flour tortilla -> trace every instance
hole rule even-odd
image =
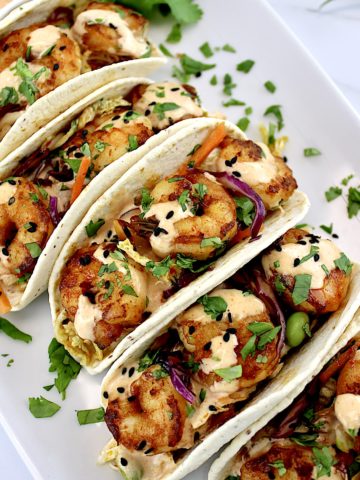
[[[189,125],[154,149],[118,180],[92,207],[69,239],[55,264],[49,284],[50,305],[55,332],[58,339],[64,314],[60,299],[59,284],[62,270],[74,251],[91,242],[86,234],[85,227],[91,220],[96,221],[100,218],[105,220],[113,218],[128,205],[143,186],[156,183],[161,178],[172,174],[185,162],[195,145],[201,144],[210,132],[220,123],[224,123],[226,129],[234,138],[247,139],[246,135],[233,124],[227,121],[209,118],[189,119]],[[261,238],[250,243],[248,239],[239,243],[218,259],[214,269],[203,274],[190,284],[176,293],[144,322],[120,342],[112,353],[100,362],[88,364],[78,355],[76,350],[69,348],[71,355],[83,364],[91,374],[99,373],[105,369],[128,348],[151,329],[164,327],[179,313],[193,303],[195,299],[211,290],[222,281],[229,277],[302,219],[308,211],[309,203],[305,194],[296,191],[283,207],[271,213],[265,221]]]
[[[354,303],[346,314],[347,320],[351,312],[355,311],[354,315],[347,327],[340,337],[323,356],[323,348],[320,356],[316,350],[316,345],[322,348],[319,340],[314,338],[314,347],[313,351],[316,361],[311,362],[310,370],[306,379],[298,384],[287,396],[284,395],[282,400],[272,409],[265,415],[250,426],[236,437],[233,440],[224,450],[218,459],[212,465],[209,472],[208,480],[225,480],[226,476],[230,474],[236,456],[239,451],[256,433],[264,427],[279,413],[288,407],[310,382],[322,369],[326,363],[356,335],[360,334],[360,309],[357,310],[360,303],[359,294],[360,288],[359,269],[359,265],[356,265],[356,274],[352,284],[352,288],[351,297],[354,297]]]
[[[0,142],[0,161],[1,161],[46,124],[61,114],[77,102],[95,90],[115,80],[128,77],[147,76],[164,64],[166,60],[155,46],[152,46],[154,57],[126,61],[111,65],[92,71],[83,74],[70,80],[38,100],[21,115]],[[85,5],[90,1],[80,0],[33,0],[13,10],[4,19],[0,20],[0,38],[16,29],[22,28],[31,24],[44,21],[55,8],[72,4]]]
[[[327,321],[301,349],[286,360],[284,366],[276,378],[269,382],[263,389],[259,388],[259,393],[234,417],[209,435],[196,447],[191,450],[179,461],[175,470],[170,474],[156,480],[180,480],[205,462],[224,445],[238,435],[217,461],[213,465],[209,473],[209,480],[225,480],[234,456],[238,451],[253,435],[270,421],[276,414],[285,409],[319,371],[326,362],[360,330],[360,311],[342,337],[341,336],[360,306],[360,265],[356,264],[353,269],[353,274],[348,295],[340,309],[331,315]],[[113,365],[103,380],[101,391],[101,398],[102,404],[106,409],[106,400],[102,394],[117,374],[122,366],[138,359],[149,348],[156,338],[168,328],[170,321],[157,326],[123,354]],[[218,278],[218,283],[222,282],[224,278]],[[198,297],[197,291],[192,300]]]
[[[174,135],[182,129],[191,124],[193,120],[185,120],[168,128],[149,138],[146,143],[137,149],[124,155],[109,165],[88,184],[64,216],[53,232],[41,254],[20,301],[12,310],[17,311],[22,309],[46,290],[52,268],[63,246],[75,228],[81,221],[88,210],[100,196],[110,188],[112,184],[126,172],[138,161],[167,139]],[[22,158],[29,155],[39,148],[45,140],[53,137],[62,130],[88,106],[101,99],[109,99],[113,97],[124,96],[139,84],[152,84],[151,80],[144,78],[136,77],[116,80],[102,87],[75,104],[68,110],[57,117],[26,142],[16,151],[0,163],[0,180],[10,177]]]

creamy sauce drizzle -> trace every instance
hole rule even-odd
[[[176,224],[178,221],[195,215],[187,208],[184,212],[178,201],[173,201],[153,204],[150,209],[145,215],[145,219],[154,216],[159,222],[158,228],[164,229],[167,233],[162,232],[158,235],[152,234],[150,238],[150,243],[153,250],[160,258],[164,258],[171,253],[174,242],[177,235]],[[174,213],[168,220],[166,217],[170,211]]]
[[[118,13],[110,10],[92,9],[83,12],[78,15],[74,24],[71,29],[75,40],[81,43],[83,35],[86,33],[88,25],[98,25],[113,26],[118,35],[118,46],[123,54],[139,58],[146,53],[148,49],[147,42],[140,36],[136,36],[127,23]],[[113,53],[118,53],[114,51]]]
[[[61,31],[56,27],[52,25],[47,25],[47,26],[34,30],[30,35],[28,43],[28,47],[31,47],[31,55],[36,58],[40,58],[52,47],[56,44],[61,35]]]
[[[360,396],[349,393],[337,395],[335,402],[335,414],[340,423],[342,424],[346,432],[352,429],[358,430],[360,427]]]
[[[180,85],[174,82],[163,82],[149,85],[140,99],[134,103],[134,109],[144,114],[150,112],[148,116],[154,128],[161,130],[168,127],[172,123],[178,121],[188,114],[195,117],[200,117],[204,115],[203,109],[190,97],[188,92]],[[162,115],[153,111],[157,104],[162,104],[165,103],[174,103],[179,107],[173,110],[164,111]]]
[[[12,185],[8,182],[3,182],[5,183],[0,184],[0,205],[7,204],[8,204],[9,201],[11,197],[14,197],[16,193],[17,185]]]
[[[130,121],[126,116],[126,112],[121,114],[120,118],[115,120],[111,119],[103,122],[96,130],[103,130],[106,125],[108,131],[113,128],[122,129],[125,127],[127,127],[139,124],[143,124],[151,130],[152,126],[151,122],[148,117],[141,115],[134,118],[130,117]]]
[[[267,278],[272,277],[272,271],[276,271],[280,274],[293,276],[301,274],[307,274],[311,275],[311,284],[310,288],[315,289],[322,288],[326,275],[322,265],[325,265],[329,272],[335,268],[334,261],[339,258],[341,253],[337,246],[329,240],[321,239],[315,244],[309,244],[309,237],[304,237],[305,245],[290,243],[282,246],[282,251],[279,252],[274,249],[268,254],[262,257],[262,264]],[[314,257],[306,261],[295,267],[294,262],[295,259],[301,259],[310,253],[311,246],[315,246],[319,247],[319,260],[315,262]],[[279,262],[279,267],[274,267],[275,262]]]
[[[210,373],[217,369],[230,367],[236,365],[237,361],[237,356],[234,349],[238,344],[236,335],[230,335],[230,339],[228,342],[224,342],[223,335],[215,336],[211,341],[211,350],[212,356],[208,358],[202,359],[200,369],[206,374]]]
[[[78,308],[75,315],[74,326],[77,333],[82,339],[93,341],[95,340],[94,329],[95,325],[102,317],[102,312],[97,305],[93,305],[90,301],[89,298],[83,295],[80,295],[78,303]]]

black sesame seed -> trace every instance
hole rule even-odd
[[[129,396],[127,400],[129,401],[127,402],[133,402],[136,398],[136,396],[134,395],[130,396]]]
[[[89,131],[85,129],[83,130],[82,130],[81,134],[82,138],[85,138],[87,136],[88,132]]]
[[[115,121],[121,118],[121,116],[119,115],[114,115],[116,116],[112,117],[112,121]]]
[[[288,161],[288,160],[287,156],[283,156],[283,159],[286,164]]]
[[[304,240],[299,240],[297,243],[301,245],[306,245],[307,242]]]
[[[113,29],[117,29],[117,28],[114,24],[110,23],[109,22],[109,27]]]
[[[165,229],[160,227],[156,227],[154,230],[154,236],[158,236],[162,233],[166,235],[167,233],[168,235],[168,231]]]
[[[63,46],[61,46],[58,48],[62,51],[66,49],[67,48],[64,44]]]
[[[280,245],[276,245],[275,248],[276,251],[281,252],[282,250],[282,246]]]
[[[216,316],[216,321],[221,321],[223,317],[223,313],[221,313]]]
[[[84,154],[81,152],[77,152],[73,155],[77,158],[81,158],[84,157]]]
[[[211,349],[211,345],[212,345],[211,341],[207,343],[206,343],[203,348],[206,352],[207,351]]]
[[[30,225],[28,229],[27,228],[28,232],[32,233],[36,232],[37,228],[37,224],[33,222],[29,222],[29,226]]]
[[[339,237],[339,235],[334,233],[333,235],[332,233],[332,237],[338,239]]]
[[[77,149],[77,148],[76,144],[75,146],[72,146],[67,149],[67,155],[69,155]]]
[[[71,319],[67,318],[65,319],[61,322],[63,326],[64,325],[66,325],[71,321],[69,320]]]
[[[8,201],[8,205],[10,206],[15,203],[15,197],[10,197]]]
[[[8,252],[7,248],[2,248],[2,254],[5,256],[9,256],[9,250]]]
[[[90,264],[91,260],[91,259],[90,255],[86,255],[82,257],[80,257],[79,261],[82,266],[85,266]]]
[[[103,255],[104,258],[107,258],[108,257],[110,253],[109,250],[104,250]]]
[[[295,258],[293,263],[294,267],[296,267],[300,264],[300,260],[299,258]]]
[[[124,393],[125,392],[125,388],[123,387],[118,387],[117,389],[118,393]]]
[[[241,177],[241,173],[238,171],[234,171],[232,172],[233,176],[240,178]]]
[[[231,312],[228,312],[228,320],[231,324],[232,322],[232,316]]]
[[[110,238],[111,238],[112,234],[112,230],[109,230],[107,233],[107,237]]]
[[[231,160],[226,160],[225,163],[226,166],[231,167],[232,165],[232,164]]]
[[[58,63],[55,63],[53,66],[53,71],[57,71],[59,68],[60,67]]]
[[[194,441],[197,442],[200,438],[200,432],[195,432],[194,437]]]
[[[171,91],[176,92],[174,91],[178,91],[181,89],[178,87],[173,87],[175,88],[171,88]]]
[[[135,372],[135,368],[133,367],[132,366],[129,370],[128,376],[131,377],[132,377],[132,376]]]
[[[150,448],[143,453],[148,454],[152,452],[153,450],[153,448]]]
[[[8,183],[11,185],[16,185],[16,181],[11,179],[7,181],[9,182]]]
[[[209,405],[209,407],[208,407],[210,411],[215,411],[213,412],[217,411],[217,409],[214,405]]]
[[[104,391],[103,393],[103,397],[106,399],[108,399],[109,395],[107,391]]]
[[[196,330],[194,326],[190,326],[189,329],[189,334],[192,335],[195,331]]]
[[[132,110],[130,110],[126,112],[124,116],[127,117],[131,117],[134,113],[134,111]]]
[[[139,445],[138,444],[137,450],[143,450],[145,448],[146,444],[146,440],[142,440]]]
[[[151,113],[151,112],[148,108],[145,112],[145,116],[149,116]]]
[[[319,261],[320,257],[320,255],[319,254],[315,254],[314,256],[314,260],[315,262]]]
[[[230,333],[226,332],[223,336],[223,338],[224,342],[228,342],[230,339]]]
[[[153,106],[156,105],[156,101],[152,101],[154,102],[149,103],[149,106]]]
[[[127,369],[125,366],[122,370],[122,375],[125,375],[127,371]]]
[[[123,124],[129,124],[130,122],[130,120],[125,118],[124,118],[123,122],[125,123]]]
[[[171,210],[171,211],[168,212],[166,216],[166,219],[169,219],[173,217],[174,213],[175,212]]]
[[[203,72],[197,72],[195,75],[196,79],[197,78],[201,77],[202,73]]]
[[[230,334],[236,334],[236,328],[228,328],[226,331]]]
[[[275,476],[274,472],[270,472],[272,471],[268,472],[268,476],[269,480],[275,480],[276,476]]]
[[[122,466],[126,467],[128,465],[128,461],[123,457],[121,457],[120,462]]]
[[[235,155],[230,161],[232,165],[236,163],[237,162],[237,158]]]

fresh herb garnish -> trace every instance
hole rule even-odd
[[[223,378],[226,382],[230,383],[235,379],[240,378],[242,375],[242,366],[240,365],[224,368],[214,370],[216,374]]]
[[[123,285],[122,287],[122,291],[126,294],[131,296],[138,297],[138,296],[133,287],[129,285]]]
[[[103,152],[105,150],[106,146],[108,146],[111,144],[101,141],[97,140],[99,141],[96,141],[95,145],[94,145],[96,150],[100,152]]]
[[[184,54],[180,56],[180,62],[184,73],[190,75],[196,75],[204,71],[210,70],[216,66],[215,64],[206,64],[192,58],[187,55]]]
[[[324,476],[330,477],[332,468],[337,462],[332,456],[329,447],[325,447],[319,448],[314,447],[312,450],[314,456],[313,459],[317,469],[317,478]]]
[[[309,446],[314,447],[318,445],[316,441],[318,434],[316,433],[305,433],[295,432],[291,435],[290,439],[299,445],[304,446]]]
[[[242,117],[237,123],[236,125],[243,131],[245,132],[247,129],[250,123],[250,119],[247,117]]]
[[[281,278],[279,275],[277,275],[274,283],[276,291],[281,294],[282,293],[286,290],[286,286],[282,283]]]
[[[275,84],[271,81],[267,81],[264,83],[264,87],[271,93],[275,93],[276,89],[276,88]]]
[[[109,264],[102,264],[98,272],[98,276],[101,277],[107,274],[114,273],[112,272],[118,271],[118,269],[115,262],[113,262]]]
[[[328,226],[324,225],[320,225],[320,228],[327,233],[331,235],[333,231],[333,223],[332,223]]]
[[[152,275],[159,279],[163,276],[167,275],[169,272],[173,264],[173,260],[168,256],[160,262],[156,262],[152,261],[147,262],[145,268],[152,273]]]
[[[223,102],[223,106],[225,107],[236,106],[244,106],[245,104],[245,102],[235,99],[231,99],[225,102]]]
[[[217,316],[225,312],[227,308],[227,303],[222,297],[218,296],[211,296],[205,295],[198,299],[198,303],[202,304],[204,308],[204,312],[208,315],[213,319],[216,319]]]
[[[218,237],[210,237],[206,238],[203,238],[200,244],[200,248],[213,247],[220,248],[224,245],[223,244],[222,240]]]
[[[87,235],[89,238],[96,235],[96,234],[101,227],[102,226],[105,224],[105,220],[103,219],[99,219],[95,222],[94,222],[91,220],[88,225],[85,226],[85,228]]]
[[[29,403],[29,409],[32,414],[35,418],[48,418],[53,416],[59,411],[61,407],[55,403],[48,400],[42,396],[35,398],[33,397],[28,399]]]
[[[29,242],[31,243],[26,243],[25,246],[29,252],[31,256],[31,257],[35,259],[39,257],[42,252],[42,250],[39,245],[35,242]]]
[[[248,59],[238,64],[236,68],[237,68],[237,70],[246,74],[250,72],[250,71],[253,67],[255,63],[256,62],[250,59]]]
[[[164,44],[160,44],[159,47],[160,51],[166,56],[172,58],[173,58],[173,55]]]
[[[327,201],[330,202],[334,200],[342,194],[342,189],[336,186],[335,187],[331,187],[325,192],[325,196]]]
[[[66,398],[66,390],[71,381],[77,377],[81,369],[81,365],[73,359],[62,345],[54,338],[53,338],[49,345],[48,350],[49,359],[50,363],[49,372],[56,372],[57,376],[54,383],[63,400]]]
[[[179,203],[181,207],[184,212],[187,210],[187,201],[188,203],[190,199],[189,196],[189,190],[185,189],[187,190],[183,190],[178,199],[178,203]]]
[[[350,274],[352,270],[352,266],[353,266],[348,257],[342,252],[339,258],[334,261],[335,266],[345,273],[347,275],[349,275]]]
[[[358,214],[358,213],[360,209],[360,188],[350,187],[348,193],[348,199],[347,197],[348,202],[347,206],[348,216],[350,219]]]
[[[287,471],[282,460],[276,460],[272,463],[269,463],[269,467],[270,466],[277,469],[280,477],[281,477],[285,475]]]
[[[292,294],[292,298],[295,305],[299,305],[300,304],[308,299],[311,283],[312,275],[306,274],[295,275],[295,283],[294,288]]]
[[[230,74],[226,73],[224,77],[223,85],[224,83],[223,92],[224,94],[230,96],[232,95],[232,91],[236,86],[235,82],[234,84]]]
[[[321,267],[325,273],[327,277],[328,275],[329,277],[330,273],[326,265],[324,264],[322,264]]]
[[[232,46],[229,44],[225,44],[222,48],[222,50],[230,53],[236,53],[236,49]]]
[[[141,218],[144,218],[145,214],[149,211],[154,199],[155,198],[151,197],[150,192],[147,188],[142,188],[141,193],[141,204],[142,212],[140,215]]]
[[[274,115],[274,116],[277,120],[277,127],[279,131],[284,127],[283,117],[282,114],[281,109],[281,105],[273,105],[269,107],[268,107],[264,113],[264,116]]]
[[[345,186],[347,186],[349,182],[353,177],[354,179],[354,174],[351,174],[341,180],[341,184]]]
[[[167,42],[170,43],[174,44],[180,42],[182,38],[182,28],[181,24],[177,23],[176,22],[173,26],[166,39]]]
[[[218,83],[217,76],[215,75],[213,75],[210,80],[210,84],[213,86],[216,86]]]
[[[151,373],[154,378],[158,380],[162,378],[165,378],[169,376],[169,375],[168,371],[164,369],[164,368],[160,366],[159,368],[155,370]]]
[[[208,42],[204,42],[199,48],[199,49],[206,58],[209,58],[213,56],[214,54],[214,53],[210,46]]]
[[[103,422],[104,420],[104,416],[105,412],[103,408],[104,407],[98,407],[100,408],[85,410],[79,410],[76,412],[77,418],[79,425],[93,424],[96,423]]]
[[[319,251],[319,247],[314,245],[312,245],[310,249],[310,253],[306,255],[300,259],[299,265],[306,262],[307,261],[315,256]]]
[[[0,317],[0,330],[12,339],[22,341],[26,343],[30,343],[32,340],[32,336],[23,332],[20,330],[14,325],[11,322],[4,318]]]
[[[247,197],[243,196],[244,197],[234,197],[236,208],[237,217],[238,221],[246,226],[250,226],[252,224],[255,214],[255,207],[253,202]]]
[[[167,102],[163,103],[156,103],[156,104],[153,109],[153,112],[157,115],[159,120],[163,120],[165,117],[165,112],[171,111],[181,108],[176,103],[170,102]]]
[[[48,68],[42,67],[34,75],[31,71],[28,65],[24,62],[22,58],[19,58],[16,63],[14,67],[15,75],[19,76],[22,80],[19,86],[18,91],[25,97],[27,101],[31,106],[35,101],[35,96],[39,91],[35,83],[40,77],[44,73],[48,71]]]
[[[14,87],[5,87],[0,90],[0,107],[3,107],[8,105],[9,104],[17,104],[19,100],[19,97],[17,92]]]
[[[321,151],[316,148],[310,147],[304,149],[304,156],[307,157],[317,156],[321,155]]]
[[[205,401],[207,391],[206,390],[202,388],[200,391],[199,396],[200,403],[203,403],[204,399]]]
[[[193,189],[194,189],[193,195],[196,197],[202,202],[207,192],[207,186],[204,184],[201,183],[197,183],[193,185]]]
[[[129,135],[128,138],[129,145],[128,150],[129,152],[133,151],[137,149],[139,145],[138,144],[138,139],[136,135]]]

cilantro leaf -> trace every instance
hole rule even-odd
[[[98,230],[105,224],[105,220],[101,219],[99,219],[95,222],[94,222],[91,220],[88,225],[85,226],[85,229],[88,237],[90,237],[95,236]]]
[[[61,395],[64,400],[66,395],[66,390],[71,381],[77,377],[81,369],[80,364],[73,359],[62,345],[54,338],[53,338],[49,345],[48,350],[49,359],[50,363],[49,372],[56,372],[57,376],[54,383],[58,391]]]
[[[274,115],[277,120],[277,127],[279,131],[284,127],[283,117],[282,114],[281,109],[281,105],[273,105],[269,107],[268,107],[264,113],[264,116]]]
[[[237,123],[236,125],[244,132],[246,131],[250,123],[250,119],[246,117],[242,117]]]
[[[0,94],[0,107],[3,107],[8,105],[9,104],[17,104],[19,100],[19,97],[17,92],[14,87],[5,87],[1,89]]]
[[[104,407],[98,407],[100,408],[85,410],[79,410],[76,412],[79,425],[83,425],[96,423],[103,422],[104,420],[104,416],[105,412],[103,408]]]
[[[185,54],[180,55],[180,62],[183,70],[185,74],[191,75],[195,75],[200,73],[204,71],[210,70],[216,66],[215,64],[208,64],[202,63],[202,62],[192,58]]]
[[[304,156],[307,157],[317,156],[321,155],[321,151],[316,148],[310,147],[304,149]]]
[[[347,209],[348,213],[348,217],[351,218],[357,215],[360,209],[360,188],[350,187],[348,192],[348,196],[347,201],[348,199]]]
[[[248,59],[242,62],[237,65],[237,70],[246,74],[250,72],[250,71],[253,67],[255,63],[256,62],[250,59]]]
[[[159,44],[159,48],[162,53],[166,56],[171,58],[175,57],[173,55],[164,44]]]
[[[292,298],[295,305],[298,305],[307,300],[308,298],[311,282],[312,275],[306,274],[295,275],[295,285],[292,294]]]
[[[214,53],[210,46],[208,42],[204,42],[199,48],[199,49],[206,58],[209,58],[213,56],[214,54]]]
[[[282,460],[276,460],[272,463],[269,463],[269,467],[270,466],[277,469],[280,477],[281,477],[285,475],[287,471]]]
[[[337,463],[336,461],[332,456],[329,448],[327,447],[318,448],[314,447],[312,450],[314,457],[313,459],[317,469],[317,478],[320,478],[322,476],[326,476],[330,477],[331,473],[331,467]]]
[[[276,87],[274,83],[270,81],[267,81],[264,83],[264,87],[271,93],[275,93],[276,89]]]
[[[160,262],[148,261],[146,264],[145,268],[152,273],[152,275],[159,279],[163,276],[167,275],[169,273],[170,269],[173,264],[173,260],[168,256]]]
[[[170,111],[171,111],[181,108],[176,103],[170,102],[166,102],[162,103],[156,103],[156,104],[153,109],[153,113],[154,113],[158,116],[159,120],[163,120],[165,117],[165,112]]]
[[[42,252],[42,250],[40,246],[35,242],[29,242],[31,243],[26,243],[25,246],[29,252],[31,256],[31,257],[35,259],[39,257]]]
[[[131,296],[138,297],[138,296],[133,287],[129,285],[123,285],[122,287],[122,291],[126,294]]]
[[[219,315],[225,312],[227,308],[227,303],[222,297],[218,296],[211,296],[205,295],[199,299],[198,298],[198,303],[202,304],[204,308],[205,313],[211,317],[212,319],[216,319]]]
[[[129,152],[133,151],[137,149],[139,145],[138,144],[138,139],[136,135],[129,135],[128,138],[129,145],[128,150]]]
[[[319,251],[319,247],[311,244],[310,253],[301,258],[300,261],[299,265],[306,262],[307,261],[315,256]]]
[[[352,268],[352,264],[347,256],[342,252],[339,258],[334,261],[335,266],[345,273],[347,275],[349,275],[351,272]]]
[[[243,196],[244,197],[234,197],[236,208],[237,218],[240,222],[246,226],[250,226],[252,224],[255,214],[255,206],[253,202],[247,197]]]
[[[180,42],[182,38],[182,29],[181,24],[177,23],[176,22],[173,26],[166,39],[167,42],[170,43],[174,44]]]
[[[235,379],[240,378],[242,375],[242,366],[240,365],[224,368],[214,370],[216,374],[223,378],[226,382],[230,383]]]
[[[12,339],[22,341],[26,343],[30,343],[32,340],[32,336],[23,332],[10,322],[7,319],[0,317],[0,330]]]
[[[35,418],[46,418],[51,417],[57,413],[61,407],[55,403],[48,400],[42,396],[35,398],[33,397],[28,399],[29,403],[29,409],[32,414]]]
[[[231,99],[225,102],[223,102],[223,106],[225,107],[236,106],[244,106],[245,104],[245,102],[235,99]]]
[[[223,244],[222,240],[218,237],[209,237],[207,238],[203,238],[200,245],[200,248],[213,247],[217,248],[221,248],[223,245]]]
[[[336,186],[335,187],[331,187],[325,192],[325,196],[327,201],[330,202],[337,198],[338,197],[342,194],[342,189]]]

